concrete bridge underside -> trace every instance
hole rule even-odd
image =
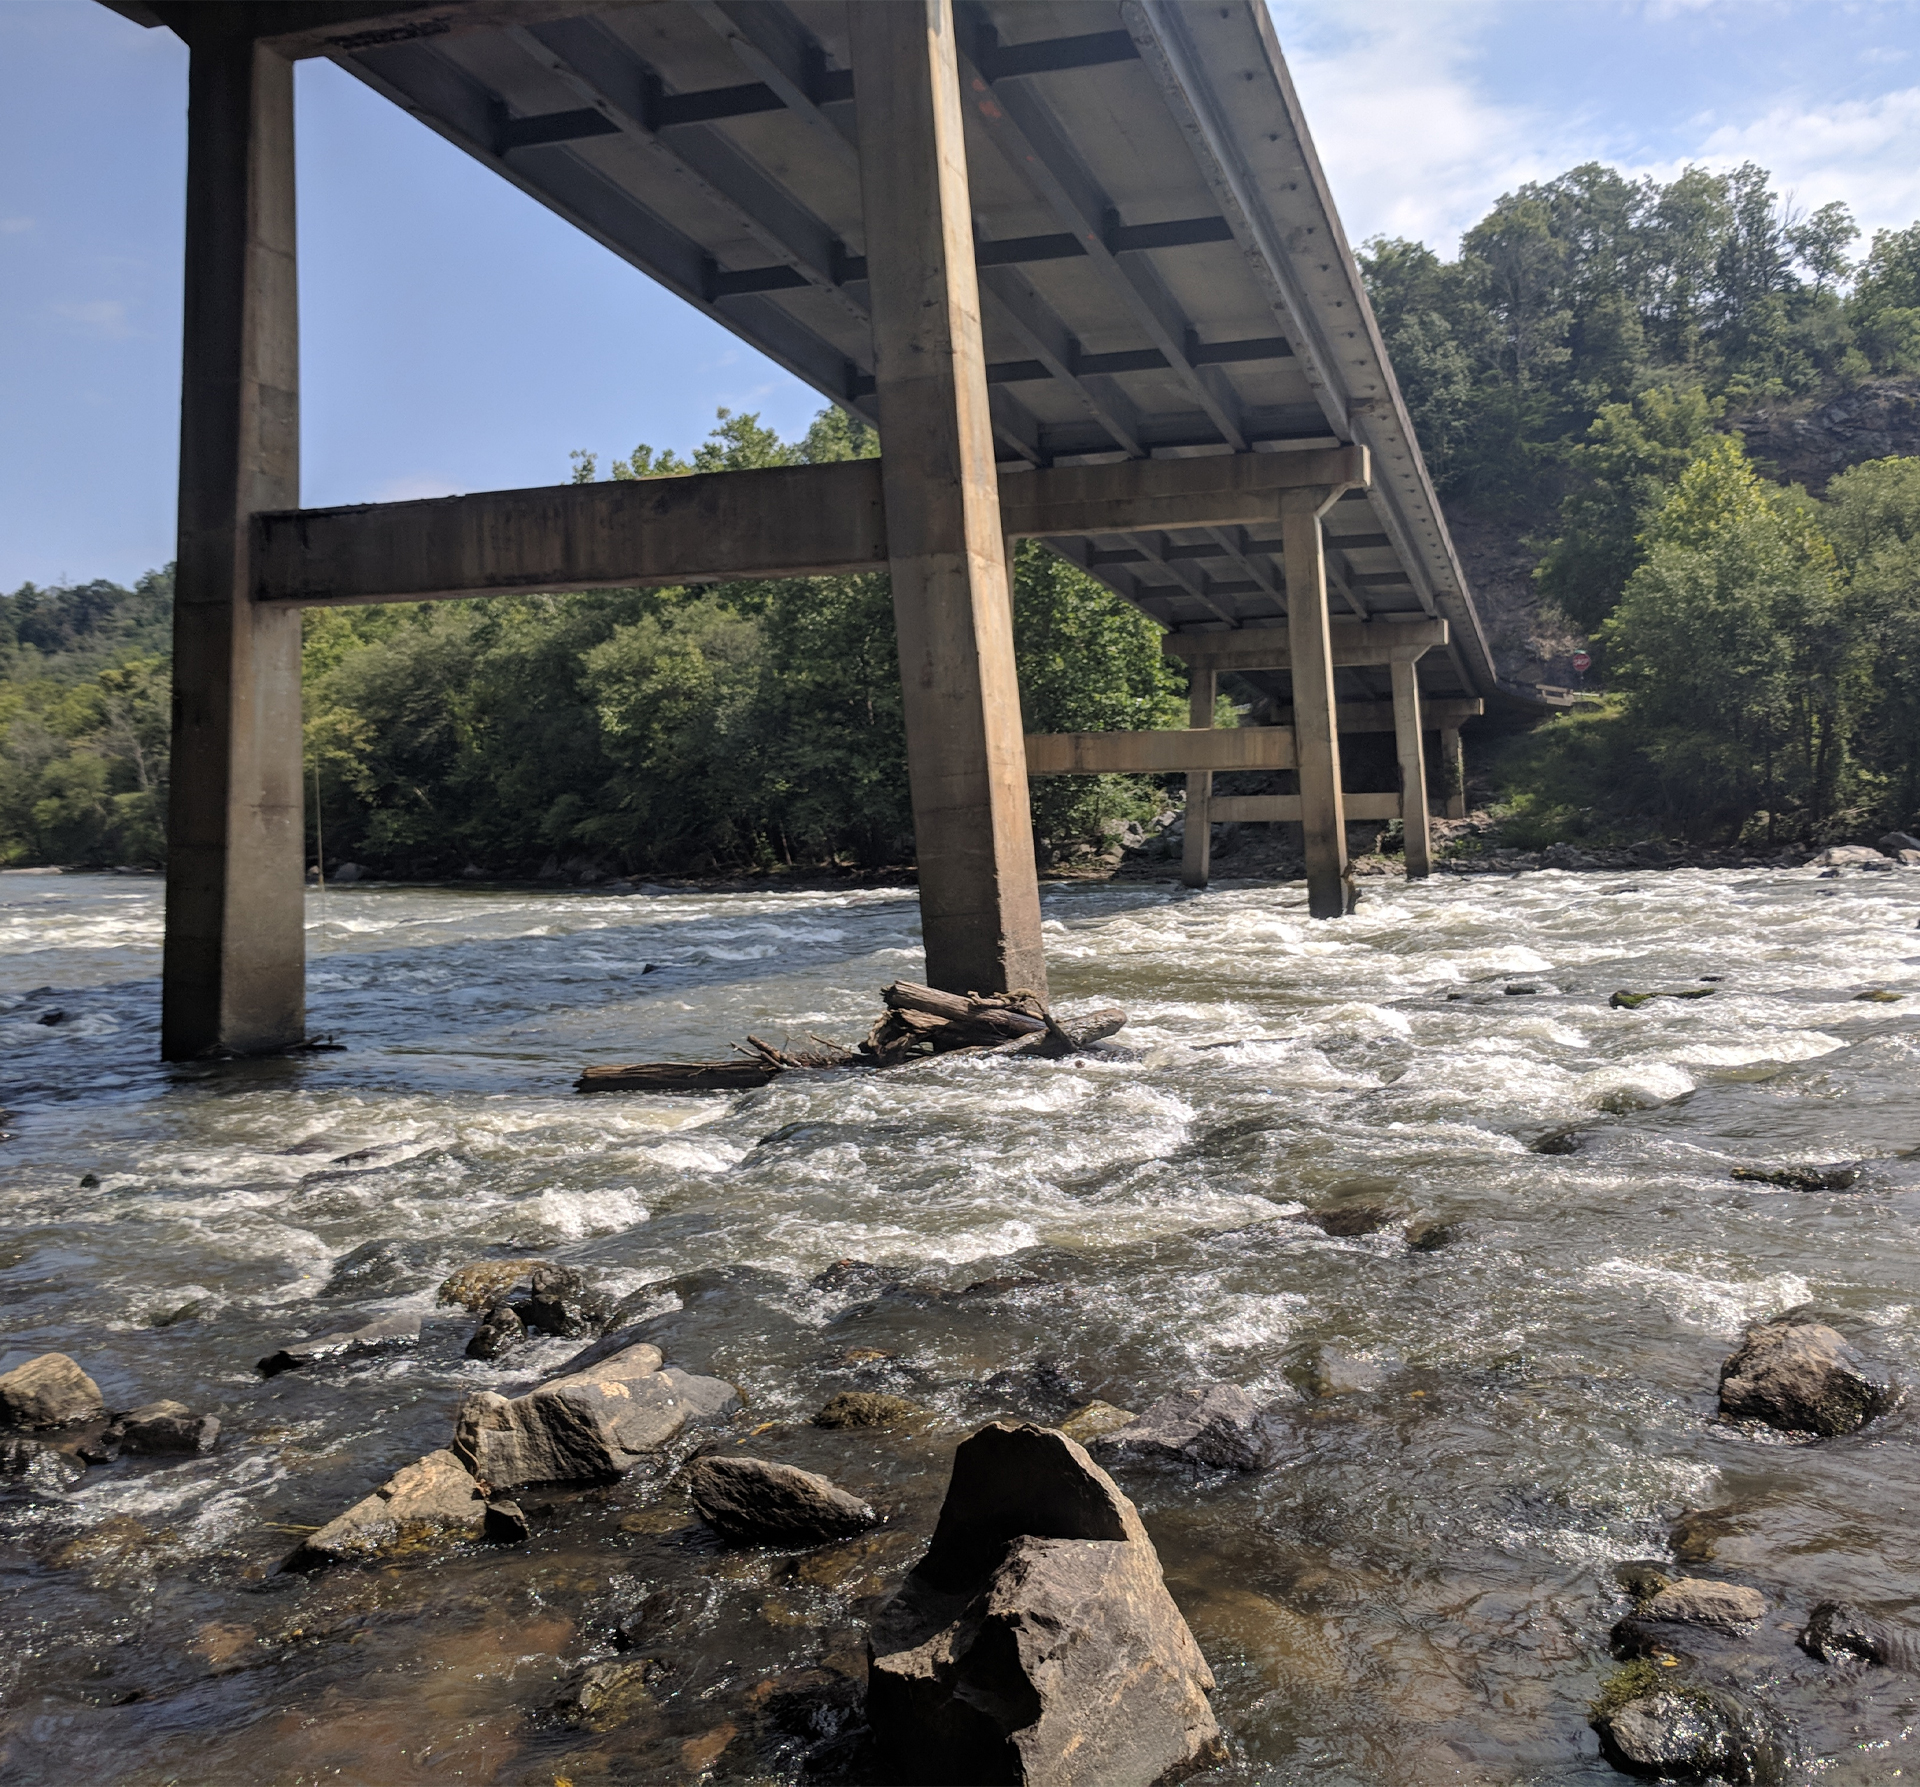
[[[1427,729],[1457,763],[1459,726],[1487,703],[1532,704],[1499,680],[1260,0],[1189,6],[1166,0],[473,0],[107,0],[126,17],[176,30],[191,48],[185,349],[163,1051],[172,1059],[285,1049],[305,1034],[299,616],[303,606],[888,569],[898,625],[928,980],[951,991],[1045,988],[1028,773],[1187,772],[1187,880],[1203,883],[1212,818],[1301,824],[1315,916],[1344,912],[1347,819],[1402,817],[1411,873],[1427,870]],[[879,461],[320,510],[300,509],[292,61],[327,55],[880,430]],[[1023,738],[1010,621],[1008,540],[1040,538],[1154,617],[1192,676],[1192,725],[1182,732]],[[1341,786],[1341,731],[1394,731],[1399,790],[1355,796]],[[1290,707],[1283,725],[1211,732],[1219,676],[1245,677]],[[1237,768],[1291,769],[1297,794],[1215,798],[1212,775]]]

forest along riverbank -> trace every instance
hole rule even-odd
[[[312,1022],[344,1048],[295,1060],[166,1070],[154,1065],[159,888],[130,878],[0,874],[0,1032],[11,1140],[0,1146],[0,1372],[51,1350],[71,1355],[117,1412],[167,1397],[222,1422],[215,1448],[32,1473],[0,1493],[7,1647],[0,1741],[11,1778],[572,1782],[845,1777],[855,1764],[867,1618],[925,1546],[957,1440],[996,1415],[1059,1422],[1093,1399],[1137,1412],[1169,1392],[1222,1382],[1283,1406],[1266,1469],[1198,1472],[1116,1461],[1213,1673],[1231,1781],[1318,1784],[1609,1781],[1589,1710],[1621,1687],[1608,1636],[1660,1568],[1757,1592],[1762,1623],[1690,1667],[1728,1671],[1785,1737],[1788,1777],[1880,1784],[1907,1761],[1920,1677],[1795,1648],[1815,1605],[1836,1598],[1900,1625],[1920,1603],[1914,1402],[1817,1444],[1717,1419],[1719,1371],[1752,1323],[1809,1306],[1899,1382],[1918,1383],[1920,871],[1596,873],[1379,885],[1343,924],[1310,926],[1298,887],[1060,886],[1044,896],[1057,1006],[1122,1005],[1132,1021],[1102,1053],[1059,1062],[954,1060],[900,1074],[790,1077],[745,1096],[576,1098],[566,1088],[585,1064],[708,1054],[728,1036],[858,1039],[878,985],[921,973],[908,892],[636,896],[354,887],[310,895]],[[308,1535],[447,1438],[465,1396],[520,1396],[583,1344],[539,1333],[491,1361],[464,1356],[478,1314],[434,1301],[457,1268],[513,1259],[573,1266],[670,1366],[738,1389],[726,1442],[830,1477],[885,1524],[823,1549],[730,1548],[693,1512],[682,1473],[643,1470],[596,1489],[520,1492],[527,1540],[289,1574],[278,1566]],[[255,1362],[319,1334],[393,1317],[423,1320],[419,1341],[263,1376]],[[881,1426],[814,1425],[847,1392],[901,1399]],[[581,1695],[586,1670],[635,1660],[624,1696]]]

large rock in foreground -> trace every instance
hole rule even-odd
[[[1663,1780],[1707,1778],[1744,1785],[1776,1781],[1785,1759],[1782,1747],[1759,1710],[1725,1690],[1690,1687],[1640,1696],[1595,1717],[1594,1724],[1607,1759],[1625,1772]]]
[[[697,1459],[688,1473],[692,1504],[701,1517],[724,1538],[741,1543],[787,1546],[813,1546],[851,1537],[879,1522],[874,1509],[818,1474],[750,1456],[720,1455]]]
[[[103,1397],[96,1384],[69,1356],[50,1352],[0,1376],[0,1420],[9,1425],[39,1428],[54,1427],[96,1418],[104,1413]]]
[[[285,1562],[284,1569],[300,1571],[342,1561],[390,1557],[432,1548],[451,1540],[480,1538],[486,1523],[486,1503],[482,1487],[452,1453],[443,1449],[429,1454],[401,1470],[371,1494],[308,1537]]]
[[[555,1379],[516,1399],[480,1391],[465,1398],[457,1417],[452,1451],[493,1492],[535,1482],[602,1481],[617,1477],[670,1444],[692,1423],[725,1417],[739,1407],[738,1393],[724,1381],[661,1368],[662,1356],[655,1346],[635,1345],[586,1369]]]
[[[1851,1432],[1892,1405],[1896,1395],[1892,1382],[1851,1347],[1840,1333],[1822,1324],[1782,1320],[1748,1329],[1742,1347],[1722,1366],[1719,1401],[1723,1412],[1736,1418],[1758,1419],[1778,1429],[1832,1436]]]
[[[1053,1429],[995,1422],[959,1446],[946,1499],[928,1552],[876,1619],[870,1641],[869,1716],[887,1780],[905,1783],[1018,1783],[1030,1787],[1153,1787],[1220,1760],[1225,1753],[1208,1699],[1214,1677],[1163,1582],[1158,1558],[1131,1502],[1077,1444]]]

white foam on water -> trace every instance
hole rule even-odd
[[[1808,1301],[1809,1281],[1795,1273],[1776,1273],[1745,1282],[1638,1260],[1614,1258],[1584,1268],[1583,1275],[1591,1282],[1643,1293],[1677,1319],[1716,1334],[1736,1336],[1755,1321]]]
[[[592,1236],[616,1233],[635,1228],[649,1219],[649,1209],[635,1188],[625,1186],[589,1191],[549,1189],[516,1206],[516,1214],[532,1220],[544,1234],[558,1240],[577,1240]]]

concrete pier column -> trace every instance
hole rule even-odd
[[[1393,711],[1401,791],[1404,861],[1408,879],[1429,878],[1432,869],[1423,726],[1415,656],[1397,650],[1390,664]]]
[[[1345,916],[1347,856],[1321,517],[1341,491],[1310,488],[1284,493],[1281,505],[1296,757],[1311,915],[1319,919]]]
[[[1460,728],[1455,726],[1441,728],[1441,754],[1447,793],[1444,812],[1447,819],[1454,820],[1465,819],[1467,812],[1464,772],[1464,759]]]
[[[1045,990],[1037,882],[980,316],[951,0],[852,0],[849,8],[890,568],[897,625],[928,981],[947,991]]]
[[[1211,826],[1210,808],[1213,776],[1212,771],[1189,771],[1187,777],[1183,840],[1182,883],[1195,888],[1207,886],[1210,876]],[[1189,726],[1198,729],[1211,728],[1215,722],[1218,676],[1213,669],[1194,668],[1191,672]]]
[[[182,419],[173,668],[173,712],[162,1039],[166,1059],[270,1052],[303,1040],[305,1015],[299,611],[255,606],[250,590],[249,523],[254,511],[298,507],[298,366],[292,65],[254,42],[246,30],[253,8],[205,6],[191,11]]]

